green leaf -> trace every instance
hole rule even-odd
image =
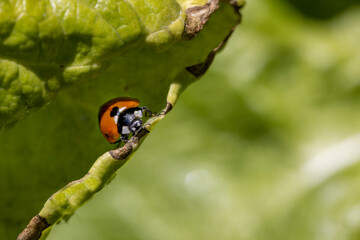
[[[47,199],[55,192],[68,183],[84,176],[98,157],[111,148],[102,137],[97,126],[97,112],[100,105],[113,97],[129,96],[138,98],[142,104],[156,112],[165,107],[167,93],[170,85],[176,81],[182,89],[197,79],[191,71],[185,69],[192,66],[203,74],[212,61],[214,55],[225,42],[234,27],[239,21],[238,8],[222,1],[217,12],[208,11],[211,15],[205,26],[201,27],[192,40],[182,39],[187,9],[201,6],[206,2],[166,1],[29,1],[4,1],[0,3],[0,65],[0,124],[2,128],[14,126],[0,134],[0,191],[4,193],[0,201],[1,217],[0,238],[13,239],[24,229],[31,218],[39,213]],[[60,215],[66,215],[68,209],[62,209]],[[77,207],[84,201],[80,201],[73,206]]]
[[[1,1],[0,6],[0,87],[1,91],[0,100],[0,128],[14,123],[30,112],[43,106],[53,100],[57,93],[63,86],[84,80],[88,80],[100,75],[120,56],[132,56],[143,48],[158,50],[165,50],[181,38],[184,26],[187,2],[180,3],[174,0],[118,1],[107,0],[101,1],[78,1],[74,0],[52,1],[45,1],[27,0],[25,1]],[[122,82],[132,82],[130,78]],[[195,5],[201,3],[200,1],[191,4]]]
[[[214,63],[202,80],[191,85],[182,95],[176,107],[157,127],[148,137],[134,157],[102,192],[78,210],[69,222],[55,227],[49,239],[58,240],[75,238],[88,240],[109,239],[127,239],[138,240],[149,239],[196,240],[200,239],[215,240],[253,239],[260,240],[299,239],[341,239],[358,240],[360,236],[360,198],[358,189],[360,172],[359,136],[360,122],[360,89],[359,85],[360,67],[360,12],[358,7],[330,21],[321,23],[302,16],[282,1],[254,1],[249,2],[244,11],[244,21],[231,38],[223,52],[217,56]]]

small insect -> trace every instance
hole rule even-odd
[[[119,97],[111,100],[107,102],[100,107],[98,117],[100,130],[107,141],[114,144],[116,143],[127,142],[131,133],[134,134],[142,128],[143,124],[142,119],[144,115],[150,114],[151,117],[155,114],[146,107],[139,107],[139,100],[133,98],[123,97]]]

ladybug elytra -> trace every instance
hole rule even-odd
[[[147,113],[151,115],[155,115],[146,107],[139,107],[139,100],[133,98],[123,97],[119,97],[111,100],[107,102],[100,107],[98,116],[99,122],[99,126],[102,133],[108,142],[113,143],[127,142],[131,133],[134,134],[139,131],[142,127],[143,123],[142,118]]]

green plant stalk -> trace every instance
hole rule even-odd
[[[186,41],[179,41],[174,49],[160,52],[156,55],[160,61],[156,61],[161,68],[155,68],[149,61],[154,54],[153,50],[145,48],[137,54],[136,58],[118,57],[103,77],[117,83],[113,78],[120,76],[128,81],[121,85],[121,87],[133,89],[132,96],[142,96],[143,102],[161,106],[169,84],[171,85],[168,92],[166,108],[158,115],[145,123],[144,130],[139,132],[121,148],[106,153],[99,157],[84,177],[70,183],[50,197],[39,214],[32,218],[25,230],[19,235],[17,239],[45,239],[52,227],[63,219],[68,219],[78,207],[83,204],[110,181],[118,169],[126,163],[148,134],[155,126],[174,105],[180,93],[191,83],[206,72],[216,54],[223,46],[240,20],[239,6],[225,3],[219,8],[220,4],[219,0],[211,0],[203,6],[193,6],[186,11],[185,32],[188,34],[182,34],[183,39],[191,39],[198,35],[192,42]],[[215,14],[205,31],[201,31],[211,14]],[[143,71],[128,71],[129,66],[142,67]],[[168,65],[171,56],[176,56],[171,58],[179,67]],[[177,52],[184,52],[184,59],[177,57]],[[148,94],[148,89],[156,85],[156,90]],[[143,81],[145,75],[147,81]]]
[[[22,233],[18,236],[18,240],[42,239],[46,239],[50,232],[53,225],[63,220],[67,220],[76,210],[79,207],[92,197],[96,193],[102,189],[115,175],[117,170],[123,166],[131,157],[159,121],[164,118],[167,113],[171,110],[185,86],[177,82],[171,84],[168,92],[166,108],[158,115],[151,118],[144,124],[144,128],[134,136],[122,147],[118,149],[109,151],[105,153],[97,159],[85,176],[68,184],[63,188],[52,195],[45,203],[39,214],[32,218],[29,224]]]

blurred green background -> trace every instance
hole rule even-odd
[[[360,7],[353,1],[271,1],[249,0],[243,11],[243,21],[222,53],[218,55],[208,73],[185,91],[173,112],[162,121],[129,163],[119,171],[113,182],[87,204],[79,209],[71,219],[53,230],[50,240],[71,239],[187,240],[287,239],[360,239],[360,161]]]
[[[299,1],[249,0],[243,11],[243,20],[222,53],[218,55],[208,73],[184,92],[174,110],[160,123],[127,165],[120,169],[115,179],[108,186],[74,214],[70,220],[55,227],[49,238],[53,240],[68,239],[184,240],[295,239],[360,239],[360,194],[358,190],[360,179],[360,86],[360,6],[354,1]],[[93,160],[103,149],[110,148],[104,139],[93,152]],[[79,162],[79,166],[70,166],[87,169],[91,162]],[[78,154],[88,150],[83,145]]]

